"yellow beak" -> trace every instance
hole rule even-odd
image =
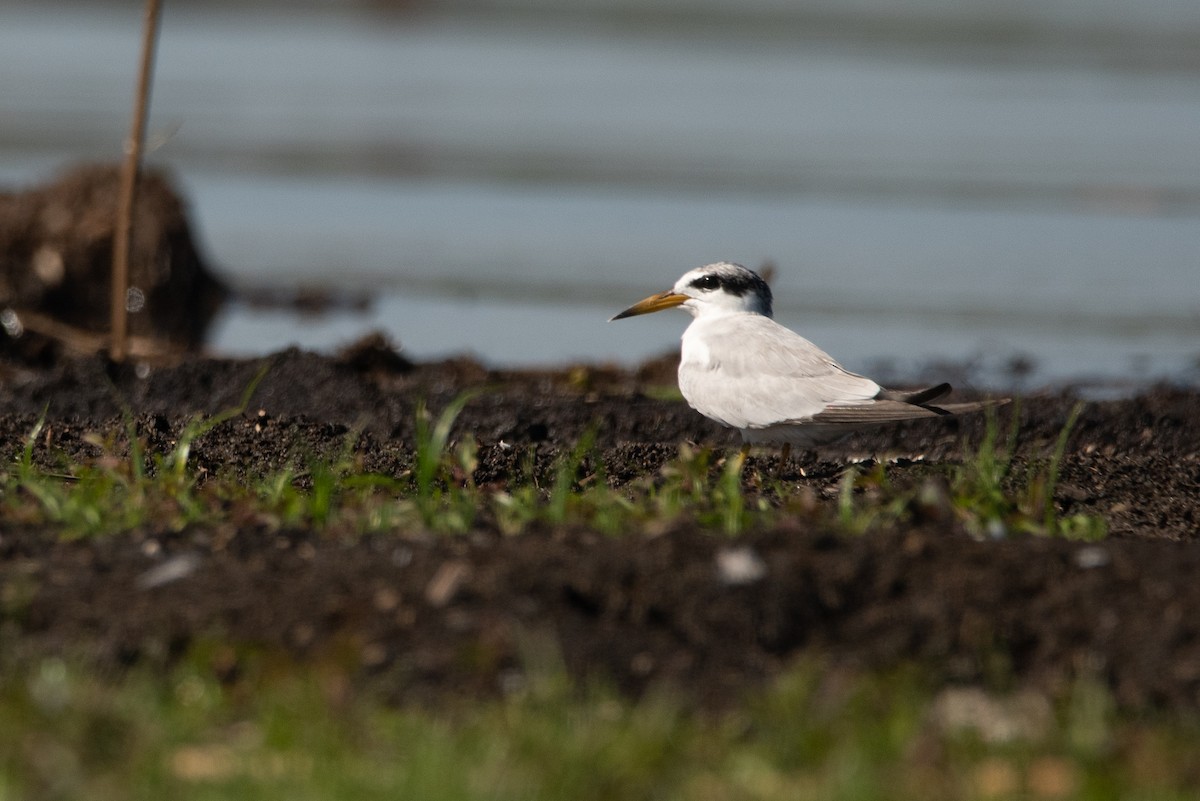
[[[648,297],[636,303],[608,320],[613,321],[633,316],[641,315],[679,306],[690,298],[689,296],[668,290]]]

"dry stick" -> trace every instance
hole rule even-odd
[[[131,134],[125,145],[125,159],[122,170],[113,247],[111,298],[111,341],[110,356],[114,362],[123,362],[128,352],[127,294],[129,279],[129,254],[134,200],[144,139],[151,76],[157,39],[160,0],[147,0],[144,21],[141,60],[134,108]]]

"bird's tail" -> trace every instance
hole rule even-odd
[[[881,400],[896,401],[916,405],[924,405],[948,394],[953,390],[949,383],[942,383],[929,388],[913,391],[902,391],[883,389],[876,395],[876,399]]]

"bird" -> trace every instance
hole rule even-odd
[[[677,384],[689,407],[723,426],[739,430],[743,441],[740,460],[744,461],[752,444],[782,444],[780,469],[785,465],[793,446],[808,450],[835,441],[860,428],[923,418],[944,417],[980,411],[1008,400],[933,405],[953,390],[948,382],[909,392],[887,389],[868,377],[847,370],[816,345],[773,319],[773,295],[767,283],[758,273],[734,262],[719,262],[685,272],[670,290],[651,295],[610,318],[609,322],[677,307],[689,312],[694,318],[683,334]]]

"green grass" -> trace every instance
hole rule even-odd
[[[198,651],[167,675],[135,671],[119,679],[91,674],[57,658],[4,670],[0,681],[0,799],[393,799],[518,801],[676,799],[882,800],[995,799],[1185,799],[1200,791],[1200,776],[1194,758],[1198,721],[1183,717],[1121,718],[1098,686],[1082,681],[1062,704],[951,689],[936,695],[923,686],[916,671],[847,677],[815,662],[798,666],[730,712],[693,711],[663,690],[634,704],[601,686],[573,687],[551,659],[527,667],[528,683],[510,698],[431,709],[385,706],[368,693],[351,692],[336,663],[287,669],[260,654],[234,684],[213,677],[219,648]],[[952,710],[965,693],[994,707],[1002,721],[964,718]]]
[[[1004,444],[1000,443],[999,424],[994,414],[989,414],[986,433],[974,456],[954,472],[951,488],[952,501],[958,515],[976,536],[1003,537],[1016,532],[1083,540],[1097,540],[1107,536],[1107,527],[1103,517],[1080,514],[1064,517],[1058,515],[1054,502],[1054,496],[1069,437],[1084,407],[1084,403],[1076,403],[1069,415],[1049,456],[1030,464],[1023,477],[1016,476],[1013,469],[1018,433],[1019,407],[1015,404]]]
[[[73,464],[51,454],[35,458],[44,424],[37,422],[23,447],[0,477],[0,508],[9,520],[54,527],[69,537],[114,534],[150,525],[167,528],[251,518],[278,526],[356,533],[408,529],[463,532],[482,525],[516,535],[535,523],[583,525],[609,533],[657,529],[683,518],[730,536],[786,517],[824,515],[823,522],[855,535],[908,522],[915,509],[935,505],[979,538],[1026,534],[1098,539],[1107,533],[1103,517],[1083,515],[1058,516],[1053,499],[1068,437],[1081,408],[1074,409],[1048,458],[1028,462],[1023,475],[1014,468],[1017,432],[1013,422],[1003,443],[994,416],[974,455],[957,467],[937,468],[923,487],[896,489],[884,464],[844,471],[835,504],[816,504],[810,490],[765,477],[744,467],[739,455],[681,445],[678,457],[657,471],[616,487],[605,476],[603,455],[595,446],[595,432],[589,432],[548,470],[538,469],[531,449],[524,467],[500,486],[478,487],[473,477],[478,464],[478,445],[471,436],[452,441],[453,424],[471,396],[464,395],[436,413],[418,404],[411,470],[392,477],[363,471],[354,456],[357,431],[347,436],[342,453],[334,459],[292,463],[250,481],[201,472],[193,462],[191,449],[205,434],[243,412],[244,404],[217,417],[190,421],[169,451],[151,454],[128,422],[124,441],[90,438],[102,455],[91,461]],[[57,470],[38,466],[57,461]]]

